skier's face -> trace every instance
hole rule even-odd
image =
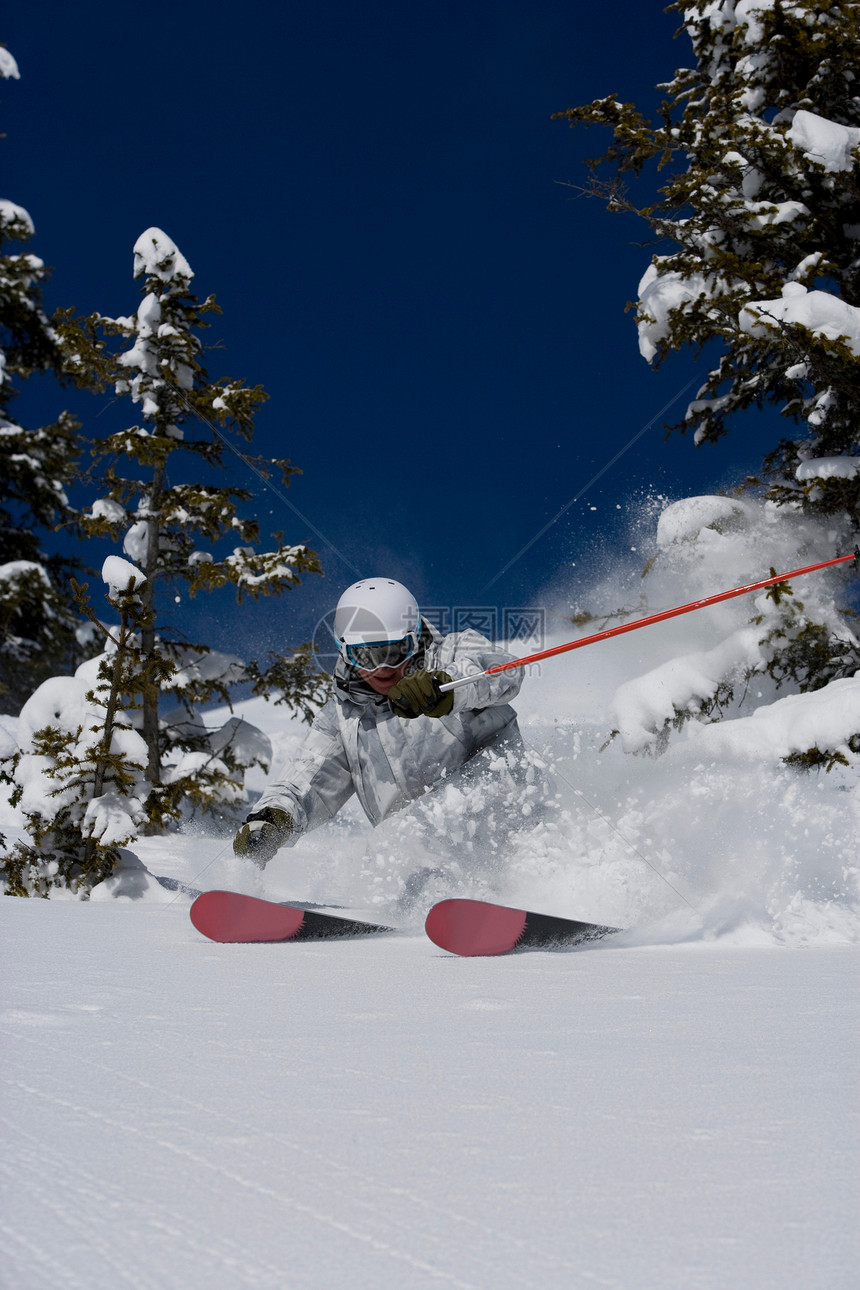
[[[372,672],[358,669],[359,676],[378,694],[387,695],[398,682],[403,679],[409,666],[409,659],[397,668],[379,668]]]

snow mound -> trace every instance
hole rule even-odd
[[[90,896],[91,901],[101,902],[110,901],[131,902],[144,900],[151,903],[172,904],[176,898],[176,893],[161,884],[149,871],[137,855],[130,851],[124,850],[112,876],[93,887]]]
[[[759,708],[749,716],[708,726],[690,724],[686,729],[698,752],[740,760],[755,760],[774,762],[792,754],[816,748],[841,751],[850,756],[848,741],[860,733],[860,673],[851,678],[837,679],[818,691],[787,696],[770,705]]]
[[[655,736],[677,712],[694,702],[704,703],[710,697],[727,674],[740,676],[743,669],[757,666],[762,661],[758,633],[750,629],[743,629],[729,636],[709,651],[697,651],[672,659],[655,669],[619,686],[610,707],[610,716],[621,737],[625,752],[636,752],[652,746]]]

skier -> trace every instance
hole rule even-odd
[[[264,867],[280,848],[294,845],[302,835],[332,818],[355,792],[368,818],[375,826],[481,756],[504,754],[513,765],[522,747],[515,711],[508,703],[520,689],[521,673],[515,668],[443,694],[441,685],[512,659],[474,629],[443,636],[422,618],[415,597],[400,583],[388,578],[366,578],[350,586],[340,598],[335,611],[334,632],[340,655],[334,671],[331,695],[314,720],[302,748],[276,781],[269,785],[233,840],[234,852]]]

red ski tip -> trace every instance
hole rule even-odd
[[[527,915],[525,911],[468,899],[449,899],[438,903],[430,910],[425,925],[426,934],[439,947],[460,956],[487,956],[503,954],[514,948],[522,936],[526,926]]]
[[[282,941],[295,937],[302,928],[306,916],[303,910],[235,893],[214,890],[204,893],[195,900],[189,912],[192,923],[196,929],[211,940],[224,943]]]

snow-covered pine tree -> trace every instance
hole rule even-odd
[[[634,106],[609,98],[561,114],[573,124],[596,123],[611,127],[614,141],[604,156],[592,162],[593,191],[608,198],[610,207],[642,215],[657,236],[678,248],[655,256],[640,285],[637,318],[642,356],[656,364],[686,344],[698,351],[715,341],[720,355],[677,429],[694,431],[696,443],[720,439],[734,413],[771,403],[807,433],[780,443],[765,467],[775,500],[797,502],[809,512],[846,518],[860,531],[859,418],[860,392],[860,5],[837,0],[678,0],[668,9],[680,13],[696,54],[696,67],[678,70],[665,91],[661,125],[651,125]],[[653,160],[670,172],[654,201],[638,207],[630,197],[626,181]],[[607,182],[597,176],[604,163],[616,171]]]
[[[606,153],[590,162],[590,190],[615,210],[642,216],[662,246],[642,278],[636,312],[641,353],[655,366],[686,345],[710,360],[708,375],[675,430],[692,432],[697,445],[720,440],[740,413],[772,406],[796,427],[764,458],[762,480],[745,480],[739,505],[717,497],[670,513],[658,538],[659,562],[703,570],[721,535],[745,528],[748,551],[797,553],[798,565],[852,550],[860,530],[860,5],[843,0],[678,0],[672,4],[692,42],[696,66],[679,70],[667,86],[658,125],[614,95],[557,115],[570,122],[607,126],[614,136]],[[755,673],[768,672],[775,683],[805,691],[853,674],[860,666],[855,610],[844,602],[856,565],[847,574],[759,599],[749,635],[712,658],[690,686],[676,685],[676,702],[655,712],[642,726],[652,740],[690,717],[715,720]],[[641,172],[654,162],[663,177],[656,191]],[[638,183],[647,196],[638,204],[631,195]]]
[[[101,371],[102,380],[140,407],[142,421],[92,443],[92,453],[100,470],[101,493],[81,521],[89,534],[121,540],[125,554],[139,565],[145,578],[140,597],[150,617],[140,631],[143,658],[160,657],[169,663],[159,688],[142,692],[141,732],[147,747],[147,811],[152,828],[180,815],[187,806],[210,808],[219,800],[214,778],[201,773],[204,766],[223,768],[225,755],[247,765],[263,759],[266,739],[233,719],[219,735],[206,730],[197,709],[216,697],[228,702],[231,685],[252,678],[239,658],[168,636],[158,592],[180,583],[190,595],[232,584],[239,598],[282,593],[299,585],[300,575],[320,571],[317,556],[304,545],[285,546],[277,534],[270,549],[261,548],[258,522],[239,513],[252,496],[246,489],[219,485],[217,475],[230,448],[230,433],[250,441],[255,412],[266,396],[261,388],[224,378],[212,382],[201,361],[206,315],[219,311],[212,295],[201,304],[190,291],[192,269],[166,233],[150,227],[134,247],[134,276],[142,280],[143,299],[135,315],[112,319],[97,315],[77,321],[66,315],[61,327],[71,372]],[[253,459],[254,470],[265,475],[277,470],[285,484],[295,469],[287,461]],[[223,800],[235,802],[235,781],[223,774]],[[117,336],[128,342],[126,350],[111,354],[106,338]],[[293,698],[298,707],[310,689],[304,676]],[[172,711],[160,709],[159,694],[173,701]]]
[[[61,373],[62,359],[57,336],[42,307],[41,285],[48,273],[41,259],[31,253],[10,249],[8,245],[27,242],[35,232],[28,212],[10,200],[0,200],[0,710],[17,714],[24,700],[43,679],[57,672],[70,671],[83,654],[76,637],[77,618],[69,589],[69,574],[76,562],[45,552],[45,533],[74,518],[67,494],[78,456],[75,419],[63,411],[54,424],[27,430],[12,417],[10,405],[20,391],[16,384],[37,372]],[[0,76],[18,78],[18,67],[9,51],[0,47]]]
[[[17,843],[0,865],[7,895],[47,897],[53,888],[65,887],[86,898],[94,885],[111,876],[122,853],[146,822],[146,746],[134,725],[141,694],[155,690],[170,666],[157,657],[143,657],[140,646],[141,634],[152,614],[142,604],[143,575],[129,562],[113,555],[104,562],[103,577],[108,585],[107,599],[119,618],[118,626],[106,628],[89,604],[86,585],[74,584],[78,605],[104,639],[105,653],[81,665],[73,676],[52,677],[37,688],[24,705],[19,718],[19,747],[5,775],[13,786],[11,803],[21,809],[31,841]]]

